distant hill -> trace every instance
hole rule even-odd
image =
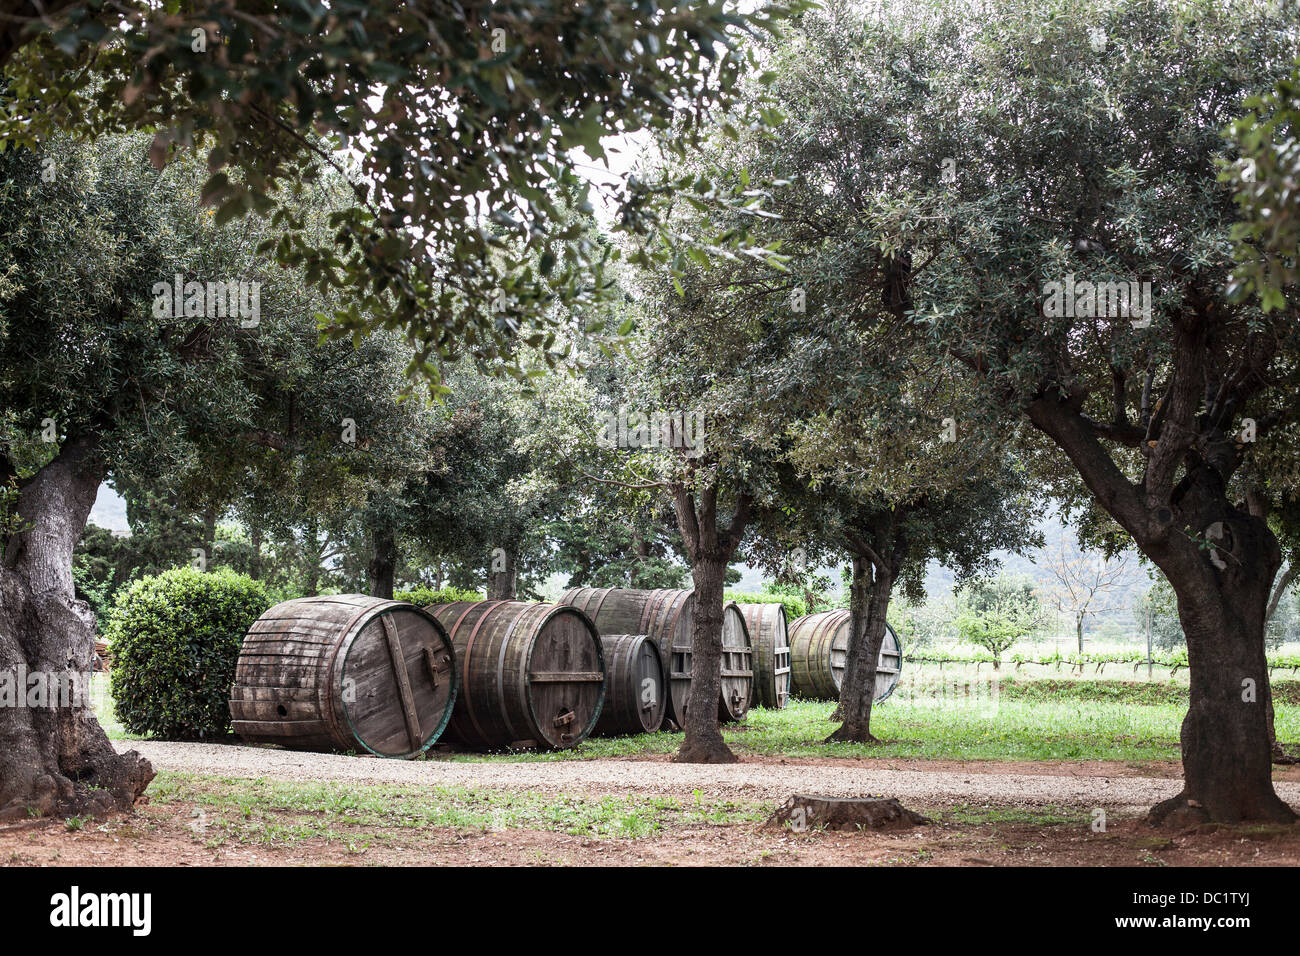
[[[1063,553],[1067,559],[1095,560],[1099,557],[1078,550],[1075,529],[1053,515],[1042,520],[1037,526],[1044,540],[1044,546],[1022,555],[1003,551],[993,553],[1001,566],[1001,573],[1010,576],[1025,576],[1035,582],[1044,600],[1048,600],[1056,580],[1048,569],[1049,561]],[[1102,600],[1107,607],[1088,622],[1087,629],[1091,632],[1106,621],[1126,631],[1136,629],[1132,609],[1150,586],[1149,565],[1143,564],[1137,551],[1131,550],[1121,555],[1126,565],[1114,587],[1107,590]],[[955,583],[955,573],[933,561],[927,571],[925,584],[928,602],[952,597]],[[738,590],[761,590],[766,579],[759,569],[740,564],[735,566],[742,574],[741,583],[733,587]],[[844,565],[820,569],[838,584]]]

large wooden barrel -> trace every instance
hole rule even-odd
[[[718,704],[720,720],[724,722],[740,721],[747,713],[752,701],[752,647],[743,615],[736,603],[732,602],[724,606],[722,637],[721,684]],[[690,694],[693,659],[693,641],[682,642],[679,638],[673,646],[668,668],[672,706],[679,726],[683,726]]]
[[[659,650],[665,678],[670,672],[672,649],[675,645],[690,649],[694,623],[694,594],[692,590],[667,589],[647,590],[604,588],[576,588],[565,591],[559,603],[578,608],[592,620],[601,634],[642,634],[650,637]],[[681,726],[682,720],[674,705],[677,695],[669,692],[665,717]]]
[[[657,732],[663,723],[667,705],[667,687],[659,651],[655,642],[645,635],[602,634],[600,638],[606,667],[605,701],[593,736],[613,736]]]
[[[654,590],[577,588],[564,593],[559,601],[584,611],[595,622],[600,633],[636,633],[649,635],[658,646],[669,685],[667,717],[679,727],[684,726],[685,705],[689,697],[694,621],[695,599],[693,590],[658,589]],[[719,699],[719,716],[723,721],[735,721],[744,718],[751,703],[752,689],[751,645],[743,615],[733,602],[724,607],[722,681]]]
[[[753,666],[754,676],[753,705],[769,709],[782,709],[789,698],[791,663],[787,617],[783,605],[779,603],[738,604],[744,617],[753,648]]]
[[[878,661],[875,685],[875,702],[883,701],[893,693],[899,681],[902,664],[902,655],[901,640],[893,628],[886,624],[886,631]]]
[[[791,693],[805,699],[838,700],[849,645],[850,613],[849,609],[838,609],[800,617],[790,626],[791,668]],[[889,696],[898,682],[901,665],[901,643],[892,628],[887,624],[877,667],[874,699],[879,702]]]
[[[589,736],[597,723],[605,696],[605,664],[598,632],[586,615],[568,606],[514,601],[483,601],[431,606],[427,609],[446,629],[453,644],[460,673],[460,691],[446,737],[472,747],[487,749],[536,747],[558,749],[573,747]]]
[[[365,750],[384,757],[412,757],[422,752],[438,739],[450,719],[458,692],[454,650],[444,628],[430,615],[414,605],[359,595],[333,595],[292,600],[273,606],[252,625],[242,644],[229,703],[234,731],[247,741],[307,750]]]

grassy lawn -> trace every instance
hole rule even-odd
[[[687,826],[748,824],[764,821],[775,808],[771,801],[737,802],[711,800],[698,792],[686,800],[643,795],[604,798],[481,787],[414,787],[334,782],[310,783],[273,781],[162,772],[148,790],[154,805],[190,807],[190,828],[211,848],[233,842],[281,846],[314,839],[352,845],[358,853],[370,843],[406,831],[446,828],[462,832],[485,832],[521,829],[546,831],[598,839],[650,838]],[[963,804],[931,813],[938,822],[969,825],[1012,823],[1039,825],[1082,825],[1088,821],[1088,812],[1074,807],[998,808]],[[368,835],[358,842],[359,830]]]
[[[282,844],[309,839],[341,840],[345,831],[445,828],[467,831],[526,829],[549,831],[594,838],[648,837],[677,826],[762,821],[771,811],[771,805],[709,800],[697,791],[691,800],[652,796],[598,797],[461,786],[409,787],[328,782],[300,783],[161,772],[148,791],[153,804],[195,804],[193,828],[215,846],[227,841]]]
[[[1003,679],[996,702],[939,702],[929,697],[905,698],[900,694],[882,703],[873,711],[873,731],[884,743],[873,745],[822,742],[839,725],[827,719],[835,707],[832,703],[794,700],[782,711],[753,710],[743,723],[723,728],[728,744],[739,753],[804,757],[891,757],[925,759],[1031,761],[1127,761],[1180,760],[1179,731],[1186,708],[1186,686],[1085,680],[1061,681]],[[537,761],[632,756],[649,753],[671,753],[681,744],[682,734],[661,733],[631,737],[589,740],[575,750],[547,753],[484,755],[459,754],[433,759]],[[1278,703],[1275,713],[1277,734],[1285,741],[1300,741],[1300,704]],[[1300,684],[1288,681],[1278,687],[1278,700],[1294,699]]]
[[[996,696],[936,698],[932,693],[909,692],[907,685],[873,711],[873,731],[884,743],[869,745],[822,742],[838,726],[829,720],[832,703],[795,700],[782,711],[753,710],[743,723],[724,727],[724,736],[737,753],[802,757],[885,757],[963,760],[1066,761],[1105,760],[1127,762],[1179,759],[1178,733],[1186,708],[1187,685],[1175,682],[1129,682],[1116,680],[1007,678],[1001,679]],[[559,752],[431,755],[430,759],[465,761],[547,761],[673,753],[681,743],[682,734],[663,732],[649,735],[588,740],[578,748]],[[1276,730],[1282,741],[1300,742],[1300,681],[1275,681]],[[96,688],[97,711],[111,738],[131,741],[113,715],[105,681]],[[912,672],[917,686],[923,685],[920,667]]]
[[[1174,704],[1151,706],[1089,701],[1051,702],[1001,701],[995,711],[932,708],[888,701],[873,713],[873,731],[883,744],[824,743],[824,738],[839,726],[828,719],[835,705],[826,702],[794,701],[782,711],[753,710],[743,723],[723,728],[727,743],[739,753],[799,757],[890,757],[961,760],[1092,760],[1137,761],[1179,759],[1178,732],[1185,708]],[[590,740],[575,750],[543,753],[435,756],[431,759],[535,761],[634,756],[649,753],[672,753],[681,743],[682,733],[659,733],[650,735]]]

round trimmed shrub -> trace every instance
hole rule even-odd
[[[261,583],[225,568],[205,573],[186,567],[139,579],[121,591],[104,634],[112,649],[111,689],[118,719],[129,732],[165,739],[191,739],[223,736],[231,732],[228,701],[240,647],[249,627],[272,605]]]

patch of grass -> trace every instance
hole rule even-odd
[[[1002,677],[996,698],[970,701],[960,697],[937,699],[918,694],[908,697],[909,683],[873,711],[873,731],[884,742],[879,745],[822,742],[838,725],[829,721],[833,703],[793,700],[783,711],[755,710],[740,724],[724,725],[724,737],[736,753],[796,757],[866,757],[927,759],[1029,761],[1117,761],[1137,764],[1180,759],[1179,731],[1187,705],[1187,684],[1178,682],[1016,677]],[[605,758],[630,758],[671,754],[681,746],[682,734],[662,732],[627,737],[592,739],[571,750],[477,754],[429,754],[427,759],[467,762],[534,762]],[[1300,681],[1274,681],[1277,733],[1282,741],[1300,741]],[[96,675],[96,712],[112,739],[132,739],[113,718],[106,675]],[[916,668],[910,676],[917,686],[929,687],[938,669]]]
[[[794,700],[782,711],[753,709],[743,723],[724,726],[724,737],[736,753],[805,757],[889,757],[926,759],[1043,761],[1104,760],[1141,762],[1179,759],[1178,735],[1184,709],[1175,705],[1146,706],[1088,701],[1001,701],[995,708],[937,707],[905,701],[886,701],[873,712],[873,731],[883,744],[825,743],[825,738],[839,726],[828,719],[835,706],[831,703]],[[429,759],[523,762],[638,756],[673,752],[681,745],[682,733],[663,733],[586,741],[578,748],[557,752],[433,755]],[[1279,733],[1285,723],[1279,716]]]
[[[365,829],[369,840],[384,838],[378,830],[445,828],[465,830],[537,829],[598,838],[632,838],[652,835],[672,826],[750,822],[766,818],[772,806],[707,800],[697,793],[691,800],[644,796],[595,797],[460,786],[417,788],[332,782],[304,783],[160,773],[149,791],[154,803],[191,802],[205,806],[203,834],[217,833],[244,842],[282,844],[317,839],[357,844],[357,835],[343,832],[351,827]]]
[[[800,757],[865,757],[927,759],[1028,761],[1110,761],[1139,763],[1180,759],[1179,732],[1186,709],[1186,699],[1173,699],[1173,691],[1153,683],[1129,683],[1136,700],[1126,696],[1109,681],[1005,681],[996,700],[971,703],[893,697],[873,709],[872,729],[882,744],[824,743],[824,739],[839,726],[829,720],[834,703],[794,700],[782,711],[754,709],[741,724],[724,725],[724,737],[736,753]],[[568,751],[520,753],[429,755],[434,760],[523,762],[640,756],[672,753],[681,745],[682,733],[662,733],[592,740]],[[1300,707],[1280,703],[1275,707],[1277,732],[1283,741],[1300,739]]]
[[[1000,693],[1003,700],[1053,703],[1065,700],[1112,702],[1148,706],[1171,704],[1187,708],[1189,697],[1188,684],[1159,681],[1130,681],[1103,679],[1074,679],[1052,678],[1029,679],[1009,677],[1001,680]],[[1300,680],[1276,680],[1271,683],[1275,704],[1294,706],[1300,704]]]

